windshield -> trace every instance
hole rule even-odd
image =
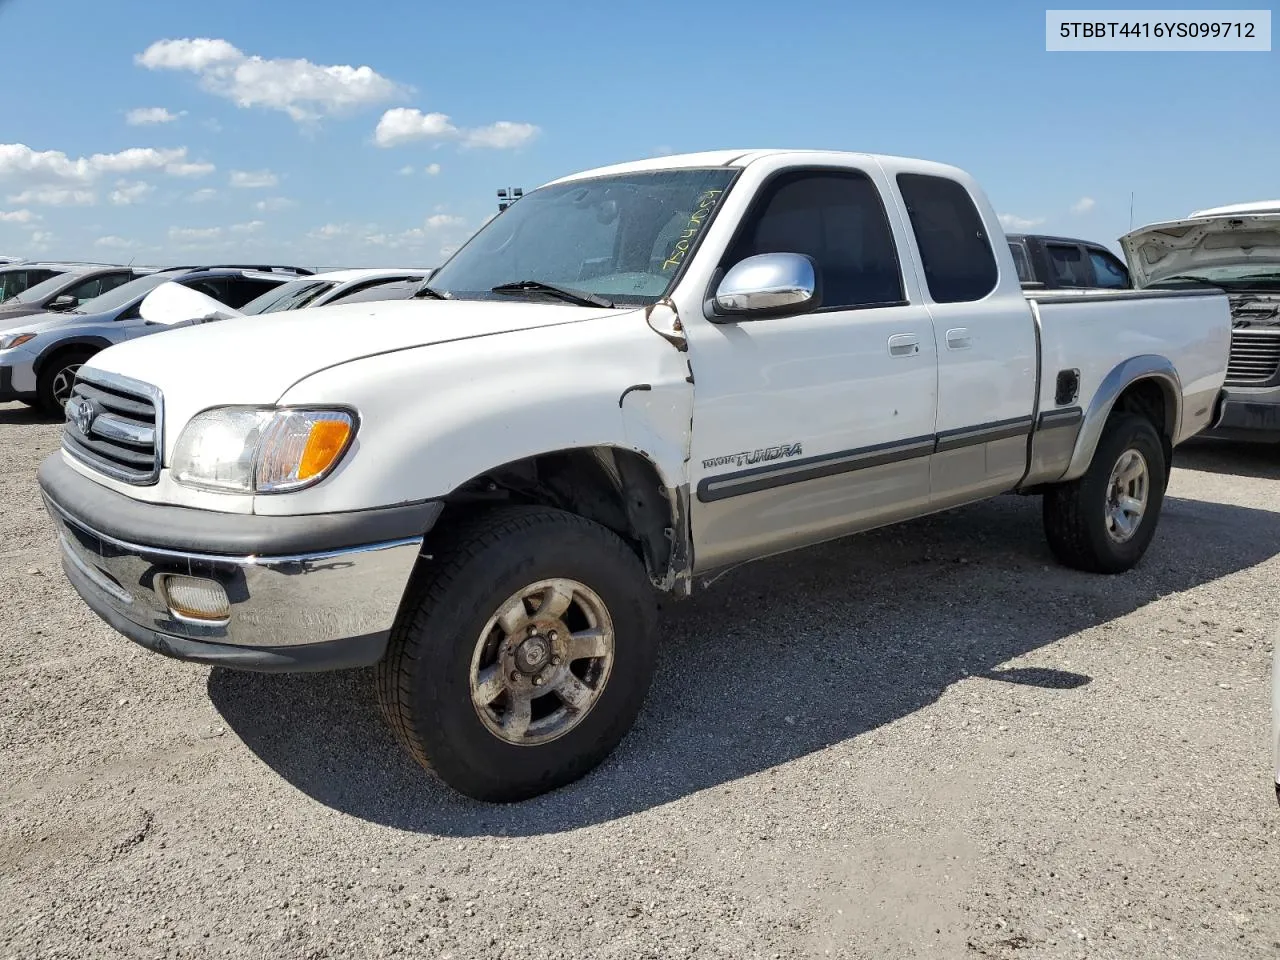
[[[173,274],[149,274],[123,284],[97,297],[80,303],[72,312],[80,314],[92,314],[107,313],[128,305],[162,283],[174,278]]]
[[[651,304],[664,296],[737,172],[731,168],[670,170],[616,175],[544,187],[527,194],[492,219],[428,281],[431,288],[455,299],[497,299],[492,288],[531,280],[594,295],[619,304]],[[530,288],[518,294],[534,299],[546,294]]]
[[[297,309],[307,306],[324,293],[332,289],[334,285],[331,281],[320,281],[307,279],[289,281],[278,286],[250,301],[241,308],[240,312],[247,315],[252,315]]]
[[[30,287],[21,293],[5,301],[10,304],[28,304],[40,301],[47,296],[55,293],[84,275],[65,273],[52,277]]]

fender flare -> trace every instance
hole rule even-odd
[[[1125,360],[1112,369],[1101,381],[1085,414],[1068,468],[1058,482],[1067,482],[1082,476],[1088,469],[1108,418],[1118,398],[1129,386],[1141,380],[1150,379],[1156,381],[1165,393],[1166,403],[1166,422],[1163,427],[1172,443],[1178,437],[1181,423],[1183,393],[1180,379],[1174,366],[1167,358],[1157,355],[1140,355]]]

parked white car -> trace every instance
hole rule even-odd
[[[281,284],[245,304],[237,310],[190,287],[171,282],[159,285],[141,302],[140,313],[146,323],[173,327],[239,316],[253,316],[338,303],[408,298],[431,271],[427,268],[371,268],[331,271],[304,276]]]
[[[377,664],[382,710],[409,753],[459,791],[487,800],[520,800],[579,778],[613,750],[637,717],[654,669],[658,644],[654,588],[685,596],[698,580],[739,563],[1009,492],[1041,495],[1051,550],[1068,566],[1104,574],[1127,570],[1140,560],[1156,532],[1173,448],[1213,422],[1226,368],[1231,319],[1225,295],[1212,289],[1024,294],[995,212],[974,179],[954,167],[912,159],[829,152],[727,151],[648,160],[568,176],[521,197],[487,224],[408,301],[360,304],[193,327],[106,350],[80,369],[60,451],[39,473],[71,583],[102,618],[139,644],[176,658],[255,670],[313,670]]]

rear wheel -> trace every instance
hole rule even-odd
[[[441,534],[406,596],[386,654],[378,669],[379,702],[385,717],[408,752],[449,786],[476,799],[503,802],[521,800],[567,784],[591,770],[612,751],[633,724],[647,692],[656,662],[654,593],[637,555],[610,530],[574,515],[544,508],[518,507],[492,511]]]
[[[70,395],[76,374],[81,366],[91,358],[97,351],[87,348],[76,348],[56,354],[46,362],[38,377],[36,406],[44,412],[53,415],[61,413],[66,402]]]
[[[1134,413],[1116,413],[1109,419],[1086,474],[1074,481],[1053,487],[1044,495],[1043,508],[1044,527],[1051,550],[1063,565],[1092,572],[1119,573],[1131,568],[1142,558],[1155,532],[1167,482],[1167,467],[1162,441],[1150,421]]]

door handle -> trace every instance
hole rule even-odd
[[[888,337],[888,349],[891,356],[900,357],[913,356],[919,352],[920,339],[917,335],[909,334],[901,334]]]
[[[967,328],[954,328],[946,331],[946,344],[949,349],[965,349],[971,347],[971,337]]]

